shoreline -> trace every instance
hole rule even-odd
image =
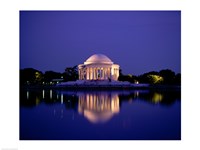
[[[20,89],[29,89],[27,90],[36,89],[47,89],[64,90],[92,90],[90,91],[95,90],[181,90],[181,86],[173,85],[157,85],[139,86],[133,86],[115,85],[67,85],[63,86],[51,85],[20,85]]]

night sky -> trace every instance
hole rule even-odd
[[[20,11],[20,69],[27,68],[33,68],[42,71],[43,73],[50,70],[63,73],[66,67],[72,67],[79,64],[82,64],[87,58],[96,53],[104,54],[110,58],[114,63],[119,64],[123,74],[128,74],[139,75],[151,71],[159,71],[163,69],[170,69],[180,74],[181,68],[181,11]]]

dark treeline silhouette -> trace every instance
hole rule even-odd
[[[20,85],[49,85],[59,83],[59,82],[74,81],[78,80],[78,71],[77,66],[73,66],[75,67],[66,67],[65,71],[61,73],[60,72],[48,71],[44,72],[44,73],[38,70],[31,68],[20,69]],[[176,74],[172,70],[166,69],[158,72],[154,71],[153,71],[137,76],[129,74],[128,75],[124,75],[120,69],[120,71],[118,80],[121,81],[127,81],[131,83],[145,83],[155,85],[181,85],[181,75],[180,73]]]
[[[54,84],[59,82],[74,81],[78,79],[78,75],[77,66],[73,66],[75,67],[67,67],[63,73],[51,71],[45,71],[44,73],[35,69],[31,68],[27,68],[23,69],[20,70],[20,85],[37,85],[46,84],[44,85]]]
[[[181,85],[181,75],[180,73],[176,74],[172,70],[166,69],[160,71],[159,72],[153,71],[137,76],[129,74],[127,75],[122,74],[122,73],[121,69],[120,72],[118,80],[121,81],[127,81],[133,83],[143,83],[154,84],[171,85]]]

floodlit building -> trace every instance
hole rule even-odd
[[[82,64],[78,65],[79,80],[118,80],[119,74],[119,66],[118,64],[114,64],[108,57],[102,54],[95,54],[91,56]]]

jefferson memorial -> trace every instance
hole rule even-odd
[[[95,54],[91,56],[82,64],[78,65],[79,80],[112,80],[117,81],[119,76],[119,66],[118,64],[114,64],[111,60],[111,59],[106,56],[102,54]]]

